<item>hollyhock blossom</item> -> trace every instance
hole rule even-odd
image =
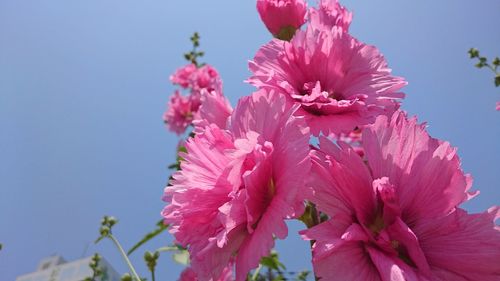
[[[222,95],[214,91],[210,92],[203,90],[201,96],[201,105],[198,111],[197,118],[193,122],[195,126],[195,132],[202,132],[204,128],[210,125],[210,124],[214,124],[223,129],[227,128],[228,120],[233,110],[228,100]]]
[[[188,267],[182,272],[178,281],[199,281],[199,280],[194,270],[190,267]],[[227,266],[223,271],[219,279],[215,279],[218,281],[233,281],[234,279],[233,275],[232,268],[231,266]]]
[[[182,87],[182,88],[189,89],[194,93],[191,94],[199,95],[204,88],[209,91],[216,91],[222,93],[222,82],[218,73],[215,68],[207,64],[199,67],[193,64],[189,64],[185,66],[180,68],[172,75],[170,77],[171,82]]]
[[[324,280],[376,280],[487,281],[500,280],[500,228],[493,223],[500,215],[499,207],[494,207],[481,214],[469,214],[458,206],[473,196],[469,191],[472,181],[470,175],[464,175],[455,149],[449,143],[430,138],[423,125],[418,125],[415,118],[408,120],[403,112],[396,112],[392,118],[380,116],[374,125],[369,126],[363,130],[363,146],[367,163],[345,143],[339,142],[338,146],[324,137],[320,137],[320,150],[312,152],[311,184],[315,193],[311,199],[321,211],[327,214],[331,219],[303,232],[306,238],[316,241],[313,248],[313,262],[315,273]]]
[[[268,29],[273,35],[275,37],[280,39],[289,41],[293,36],[296,30],[300,28],[306,22],[307,4],[304,0],[257,0],[257,9],[262,20]]]
[[[407,83],[402,78],[393,76],[384,58],[375,47],[363,44],[336,26],[330,31],[318,31],[309,27],[304,31],[298,31],[291,42],[274,40],[262,47],[251,62],[249,66],[254,75],[247,81],[259,88],[273,89],[285,94],[290,101],[302,105],[298,114],[304,115],[313,134],[317,136],[321,132],[327,135],[334,133],[349,132],[362,125],[373,123],[377,115],[389,113],[396,108],[395,101],[404,96],[399,90]]]
[[[179,91],[175,91],[174,95],[170,99],[167,110],[163,115],[163,119],[167,127],[170,131],[174,132],[179,135],[184,133],[187,127],[193,122],[194,116],[198,110],[200,103],[199,99],[192,96],[186,97],[181,95]]]
[[[219,74],[216,69],[211,66],[207,64],[198,68],[198,69],[194,74],[192,78],[192,87],[193,91],[200,92],[204,89],[210,92],[215,91],[222,94],[222,81]]]
[[[193,74],[197,71],[198,67],[194,64],[188,64],[176,70],[176,72],[170,76],[170,80],[173,84],[177,84],[183,88],[187,88],[191,87],[192,83],[192,78]]]
[[[181,170],[173,175],[173,179],[165,189],[164,200],[169,203],[162,212],[165,222],[171,226],[170,231],[181,245],[187,247],[190,253],[192,267],[200,280],[218,279],[229,262],[235,257],[236,273],[236,280],[240,281],[245,280],[248,272],[258,266],[261,257],[268,255],[274,244],[274,238],[284,239],[287,235],[285,220],[302,214],[304,206],[302,189],[310,168],[309,151],[309,131],[303,118],[294,116],[297,106],[290,108],[285,96],[277,93],[261,90],[247,97],[242,98],[233,112],[226,130],[220,128],[215,124],[211,124],[193,138],[189,139],[186,144],[187,153],[182,154]]]
[[[500,102],[497,102],[496,105],[496,110],[500,110]]]
[[[347,32],[349,28],[350,24],[352,20],[352,13],[350,12],[336,0],[320,0],[318,8],[314,7],[310,8],[309,13],[309,18],[310,24],[313,28],[321,30],[331,30],[334,26],[339,27],[345,32]]]

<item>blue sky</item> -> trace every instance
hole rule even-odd
[[[253,88],[241,82],[248,77],[247,62],[270,37],[258,17],[253,0],[242,1],[226,0],[160,1],[106,0],[66,1],[0,0],[0,241],[5,247],[0,253],[0,280],[14,280],[17,275],[33,271],[41,258],[57,252],[70,260],[99,251],[122,273],[127,269],[109,241],[94,245],[100,218],[105,214],[115,215],[121,220],[114,231],[123,244],[130,246],[154,225],[164,204],[160,198],[169,173],[166,167],[172,162],[178,138],[164,129],[161,117],[173,88],[167,77],[184,62],[181,54],[191,48],[188,38],[194,30],[200,32],[202,48],[206,53],[204,60],[215,66],[223,76],[225,93],[234,105],[239,97],[251,93]],[[499,16],[500,2],[494,0],[474,1],[454,0],[438,1],[403,1],[397,0],[375,1],[342,1],[355,14],[351,32],[362,41],[376,45],[385,55],[395,74],[406,77],[408,83],[403,109],[428,123],[430,133],[435,137],[447,140],[459,148],[464,170],[475,177],[474,188],[481,190],[481,195],[465,206],[471,211],[480,211],[500,202],[500,164],[500,113],[494,110],[495,102],[500,99],[500,89],[493,87],[492,73],[474,68],[466,52],[473,46],[489,57],[500,54]],[[291,270],[309,268],[308,244],[300,241],[296,233],[302,226],[292,222],[289,240],[277,244],[284,260]],[[162,256],[158,275],[164,280],[176,280],[181,268]],[[151,250],[170,242],[170,238],[165,236],[155,240],[145,248]],[[141,253],[131,258],[146,275]]]

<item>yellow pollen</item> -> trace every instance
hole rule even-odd
[[[274,182],[272,178],[271,178],[268,184],[268,194],[269,198],[273,198],[276,192],[276,187]]]

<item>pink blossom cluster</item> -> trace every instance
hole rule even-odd
[[[456,149],[447,142],[432,138],[424,126],[399,109],[405,80],[392,74],[383,56],[377,48],[363,43],[347,32],[353,15],[336,0],[320,0],[317,7],[308,8],[303,0],[257,0],[257,8],[264,23],[276,38],[260,48],[249,66],[252,74],[248,81],[259,90],[241,99],[233,110],[213,81],[208,70],[187,66],[171,77],[172,82],[192,90],[191,96],[199,96],[197,107],[176,93],[171,101],[167,121],[177,133],[189,123],[195,126],[195,135],[186,141],[181,166],[165,189],[163,200],[168,203],[161,214],[178,243],[189,250],[191,263],[179,280],[247,280],[248,273],[259,265],[261,258],[269,255],[277,239],[285,239],[288,235],[287,220],[300,219],[309,227],[300,232],[302,239],[313,241],[312,260],[315,276],[325,281],[371,280],[376,281],[446,281],[500,281],[500,227],[494,223],[500,216],[500,207],[493,207],[483,213],[470,214],[459,206],[478,194],[471,191],[472,177],[462,171]],[[319,213],[307,213],[317,222],[312,225],[304,218],[306,206],[315,206]],[[277,36],[283,28],[294,27],[290,39]]]
[[[186,130],[188,126],[193,125],[198,119],[207,119],[200,116],[200,109],[207,99],[212,103],[206,107],[216,106],[212,102],[219,103],[226,108],[221,109],[227,111],[231,110],[230,105],[223,95],[222,90],[222,82],[218,73],[212,66],[208,65],[198,66],[192,63],[178,69],[170,78],[172,83],[179,86],[186,91],[188,91],[188,96],[182,95],[180,90],[176,90],[169,101],[167,110],[164,114],[163,119],[168,129],[173,132],[179,135],[183,134]]]

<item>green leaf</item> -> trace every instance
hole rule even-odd
[[[176,251],[185,250],[183,249],[178,246],[164,246],[166,247],[161,247],[156,250],[157,252],[161,252]]]
[[[496,76],[494,82],[496,87],[499,87],[500,85],[500,74]]]
[[[180,264],[184,265],[188,265],[190,261],[189,252],[186,250],[180,250],[180,251],[173,254],[172,257],[174,261]]]
[[[498,66],[500,66],[500,58],[498,57],[497,57],[493,60],[492,64],[493,62],[493,65]]]
[[[281,270],[285,270],[287,268],[279,261],[279,257],[277,253],[278,252],[272,251],[270,255],[266,257],[263,257],[260,262],[262,265],[271,269],[279,271]]]
[[[299,273],[297,277],[297,280],[300,281],[307,281],[307,278],[310,273],[310,271],[303,271]]]
[[[477,49],[473,48],[471,48],[468,52],[470,56],[471,59],[477,57],[479,57],[479,51]]]
[[[130,255],[136,250],[140,247],[147,242],[160,234],[167,229],[168,226],[163,223],[163,220],[160,220],[160,221],[156,223],[157,228],[149,233],[148,233],[138,242],[127,252],[127,255]]]

